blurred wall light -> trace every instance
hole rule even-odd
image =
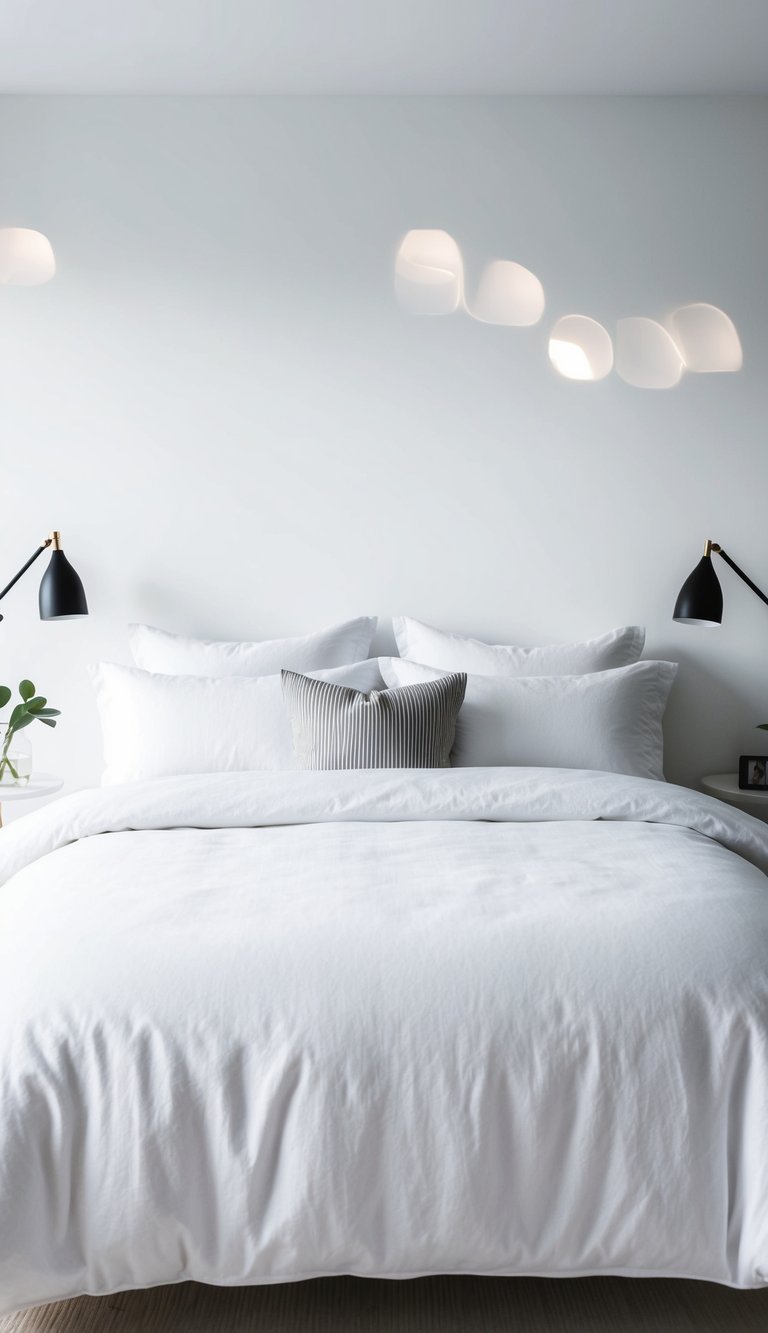
[[[482,270],[473,305],[466,303],[464,263],[458,244],[448,232],[440,229],[411,229],[401,241],[395,261],[395,289],[399,303],[408,312],[423,315],[447,315],[463,307],[476,321],[506,327],[529,327],[541,321],[546,305],[543,285],[535,274],[513,260],[492,260]],[[617,321],[615,364],[617,373],[627,384],[644,389],[669,389],[678,385],[686,369],[696,373],[734,372],[743,366],[743,353],[737,329],[725,311],[703,301],[678,307],[670,314],[667,327],[649,317],[629,317]],[[585,315],[566,315],[557,320],[550,333],[548,345],[549,360],[560,375],[570,380],[592,382],[605,378],[614,367],[614,348],[610,335],[600,323]],[[0,234],[0,281],[45,282],[56,268],[49,242],[40,233],[8,228]],[[12,269],[21,274],[26,265],[11,262],[12,245],[2,249],[3,237],[30,237],[42,244],[36,276],[8,276]],[[22,256],[24,248],[19,242],[16,247]]]
[[[55,259],[50,242],[42,233],[31,229],[14,227],[0,228],[0,284],[28,286],[45,284],[54,276],[56,269]]]
[[[531,326],[539,322],[545,310],[545,297],[541,282],[530,270],[513,261],[496,260],[489,263],[482,272],[474,302],[469,312],[476,320],[490,324],[519,327]]]
[[[643,317],[629,317],[617,321],[616,370],[620,377],[627,383],[636,387],[651,389],[666,389],[674,387],[680,382],[684,367],[680,351],[667,330],[654,320]]]
[[[559,319],[551,330],[548,347],[550,361],[559,374],[568,379],[583,381],[598,381],[609,374],[613,365],[613,349],[611,339],[606,329],[596,321],[583,315],[568,315]]]
[[[415,229],[407,233],[398,250],[395,267],[395,288],[398,301],[404,309],[412,313],[424,315],[446,315],[454,312],[463,301],[464,279],[462,256],[456,241],[444,230]]]
[[[694,303],[680,307],[673,312],[669,321],[670,331],[682,357],[686,369],[695,373],[737,372],[743,365],[743,356],[739,335],[733,322],[723,310],[706,303]]]

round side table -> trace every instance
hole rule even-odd
[[[701,779],[701,785],[705,792],[742,809],[755,816],[768,820],[768,790],[745,790],[738,787],[738,773],[725,773],[707,776]]]
[[[2,803],[13,800],[36,799],[54,794],[63,786],[63,779],[54,775],[45,773],[33,773],[26,784],[12,784],[0,783],[0,827],[2,827]]]

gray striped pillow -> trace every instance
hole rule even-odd
[[[283,695],[293,728],[294,749],[301,769],[449,768],[457,718],[466,689],[466,674],[453,674],[423,683],[365,694],[355,689],[286,670],[281,671]]]

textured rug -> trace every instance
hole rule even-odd
[[[223,1289],[189,1283],[102,1298],[86,1297],[0,1319],[0,1333],[765,1333],[768,1329],[768,1291],[739,1292],[702,1282],[603,1278],[552,1280],[518,1278],[432,1277],[398,1282],[345,1278],[324,1279],[266,1287]]]

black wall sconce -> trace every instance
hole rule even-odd
[[[711,557],[712,553],[718,554],[742,580],[764,603],[768,604],[768,597],[744,572],[717,543],[707,540],[705,544],[704,555],[682,586],[674,608],[673,619],[681,623],[703,626],[721,625],[723,609],[723,594]]]
[[[41,620],[61,620],[88,615],[88,606],[82,582],[61,548],[60,533],[54,530],[41,544],[29,559],[0,592],[1,601],[45,550],[52,548],[50,562],[41,581],[39,592],[39,612]]]

